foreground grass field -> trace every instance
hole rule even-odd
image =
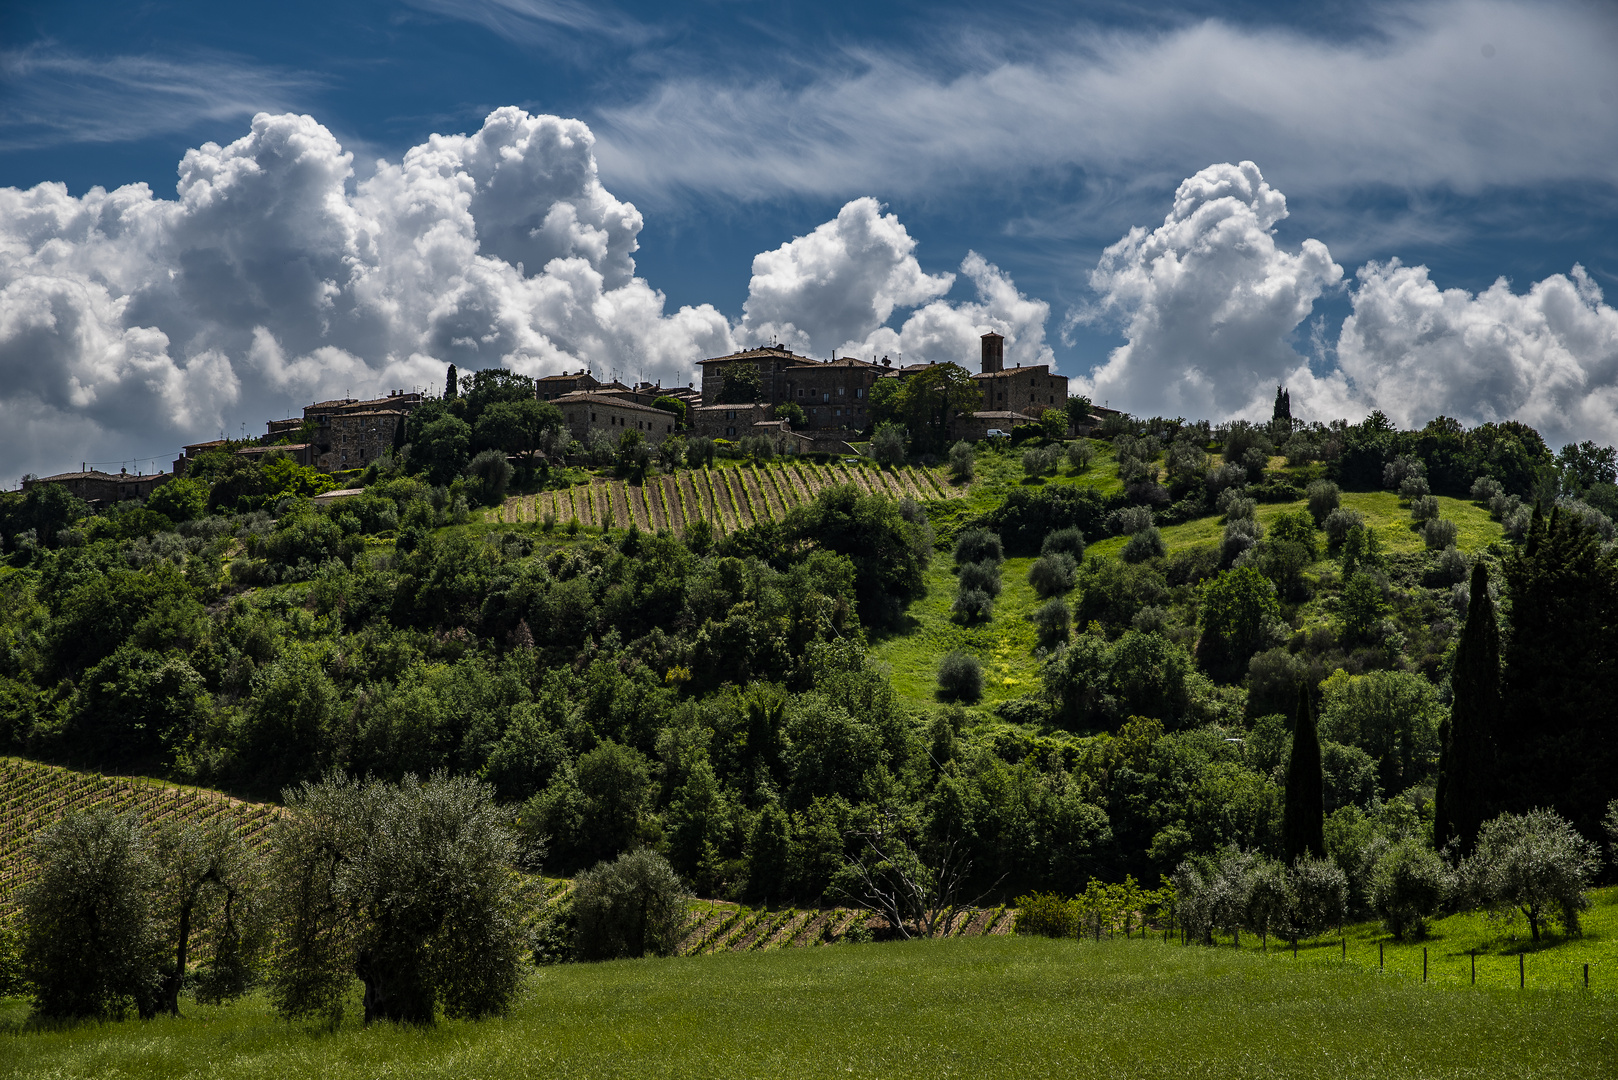
[[[1531,990],[1446,992],[1347,966],[1304,966],[1279,956],[1136,941],[1075,942],[1012,937],[864,946],[550,968],[538,972],[511,1017],[482,1023],[442,1023],[430,1031],[346,1023],[336,1030],[275,1021],[258,998],[224,1008],[189,1007],[187,1018],[37,1031],[26,1028],[20,1001],[0,1006],[0,1077],[146,1077],[887,1077],[1603,1077],[1618,1074],[1613,995]]]

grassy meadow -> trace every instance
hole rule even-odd
[[[346,1022],[337,1028],[278,1022],[256,996],[228,1007],[187,1006],[184,1018],[31,1030],[22,1001],[0,1003],[0,1077],[456,1077],[1105,1077],[1604,1077],[1618,1073],[1613,994],[1532,989],[1450,992],[1347,964],[1293,963],[1291,956],[1120,940],[1096,942],[992,937],[553,967],[537,971],[510,1017],[478,1023],[443,1022],[430,1030]]]

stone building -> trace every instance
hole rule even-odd
[[[780,345],[703,360],[702,405],[720,405],[725,381],[744,364],[756,367],[759,373],[759,401],[768,407],[791,401],[804,409],[806,421],[802,431],[857,431],[870,426],[869,391],[884,371],[883,366],[851,357],[821,361],[795,354]]]
[[[312,421],[311,436],[306,442],[283,446],[302,464],[309,464],[329,473],[363,467],[403,440],[402,428],[409,412],[423,402],[423,394],[399,390],[377,399],[363,400],[348,398],[316,402],[304,408],[303,417],[269,421],[264,442],[272,445],[277,439],[294,436]]]
[[[94,506],[103,506],[108,504],[147,497],[158,487],[173,478],[167,473],[132,475],[122,469],[118,475],[85,468],[80,471],[22,480],[22,490],[26,492],[42,484],[60,485],[78,498]]]
[[[602,385],[585,369],[574,373],[564,373],[542,377],[535,380],[536,396],[538,400],[547,401],[555,400],[566,394],[594,391]]]
[[[591,429],[603,429],[616,441],[625,430],[640,430],[648,443],[655,445],[674,432],[677,420],[673,413],[636,402],[623,395],[577,392],[564,395],[555,400],[573,437],[587,445]]]
[[[994,412],[1018,412],[1037,420],[1046,409],[1065,409],[1068,393],[1068,378],[1052,374],[1048,365],[1017,366],[1011,369],[1004,369],[1004,337],[992,332],[982,335],[981,372],[971,377],[983,392],[982,410]]]

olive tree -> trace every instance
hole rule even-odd
[[[955,481],[963,483],[973,479],[975,468],[976,454],[973,445],[965,440],[961,440],[952,445],[948,454],[948,459],[951,476]]]
[[[1579,933],[1579,913],[1591,904],[1585,891],[1600,867],[1599,849],[1552,810],[1536,809],[1520,815],[1504,814],[1482,825],[1473,854],[1463,863],[1461,875],[1467,897],[1496,913],[1521,914],[1527,919],[1533,941],[1540,941],[1542,926],[1559,921],[1568,934]]]
[[[25,981],[31,986],[35,1011],[47,1018],[119,1018],[133,1007],[145,1018],[157,1012],[163,949],[151,898],[158,879],[156,862],[137,815],[101,809],[70,814],[40,832],[32,844],[39,872],[22,892],[21,965]]]
[[[877,426],[870,443],[870,453],[873,459],[883,466],[896,467],[904,464],[906,457],[906,431],[901,425],[889,421]]]
[[[1423,937],[1426,929],[1426,920],[1436,912],[1445,899],[1449,884],[1447,869],[1438,855],[1419,839],[1409,838],[1390,845],[1377,862],[1371,876],[1370,903],[1373,910],[1397,940]]]
[[[687,923],[687,891],[665,858],[648,848],[636,848],[609,862],[602,862],[577,876],[571,907],[576,924],[576,954],[582,960],[598,960],[672,954]]]
[[[519,850],[489,787],[471,778],[436,774],[424,783],[409,775],[398,785],[333,776],[283,792],[287,813],[277,826],[270,869],[278,931],[268,977],[271,1002],[284,1017],[341,1016],[343,995],[356,976],[363,982],[365,1019],[431,1023],[440,1009],[450,1017],[479,1017],[505,1011],[518,989],[522,940],[512,864]]]
[[[159,1008],[179,1016],[179,994],[186,977],[193,935],[211,930],[213,953],[200,970],[196,988],[198,999],[211,1004],[241,996],[253,983],[258,959],[268,938],[257,865],[240,836],[236,824],[223,814],[205,823],[176,822],[158,825],[152,837],[158,871],[155,893],[158,902],[165,947],[165,960]]]

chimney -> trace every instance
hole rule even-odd
[[[984,374],[997,373],[1003,370],[1004,350],[1004,336],[992,331],[981,336],[982,344],[982,359],[981,369]]]

